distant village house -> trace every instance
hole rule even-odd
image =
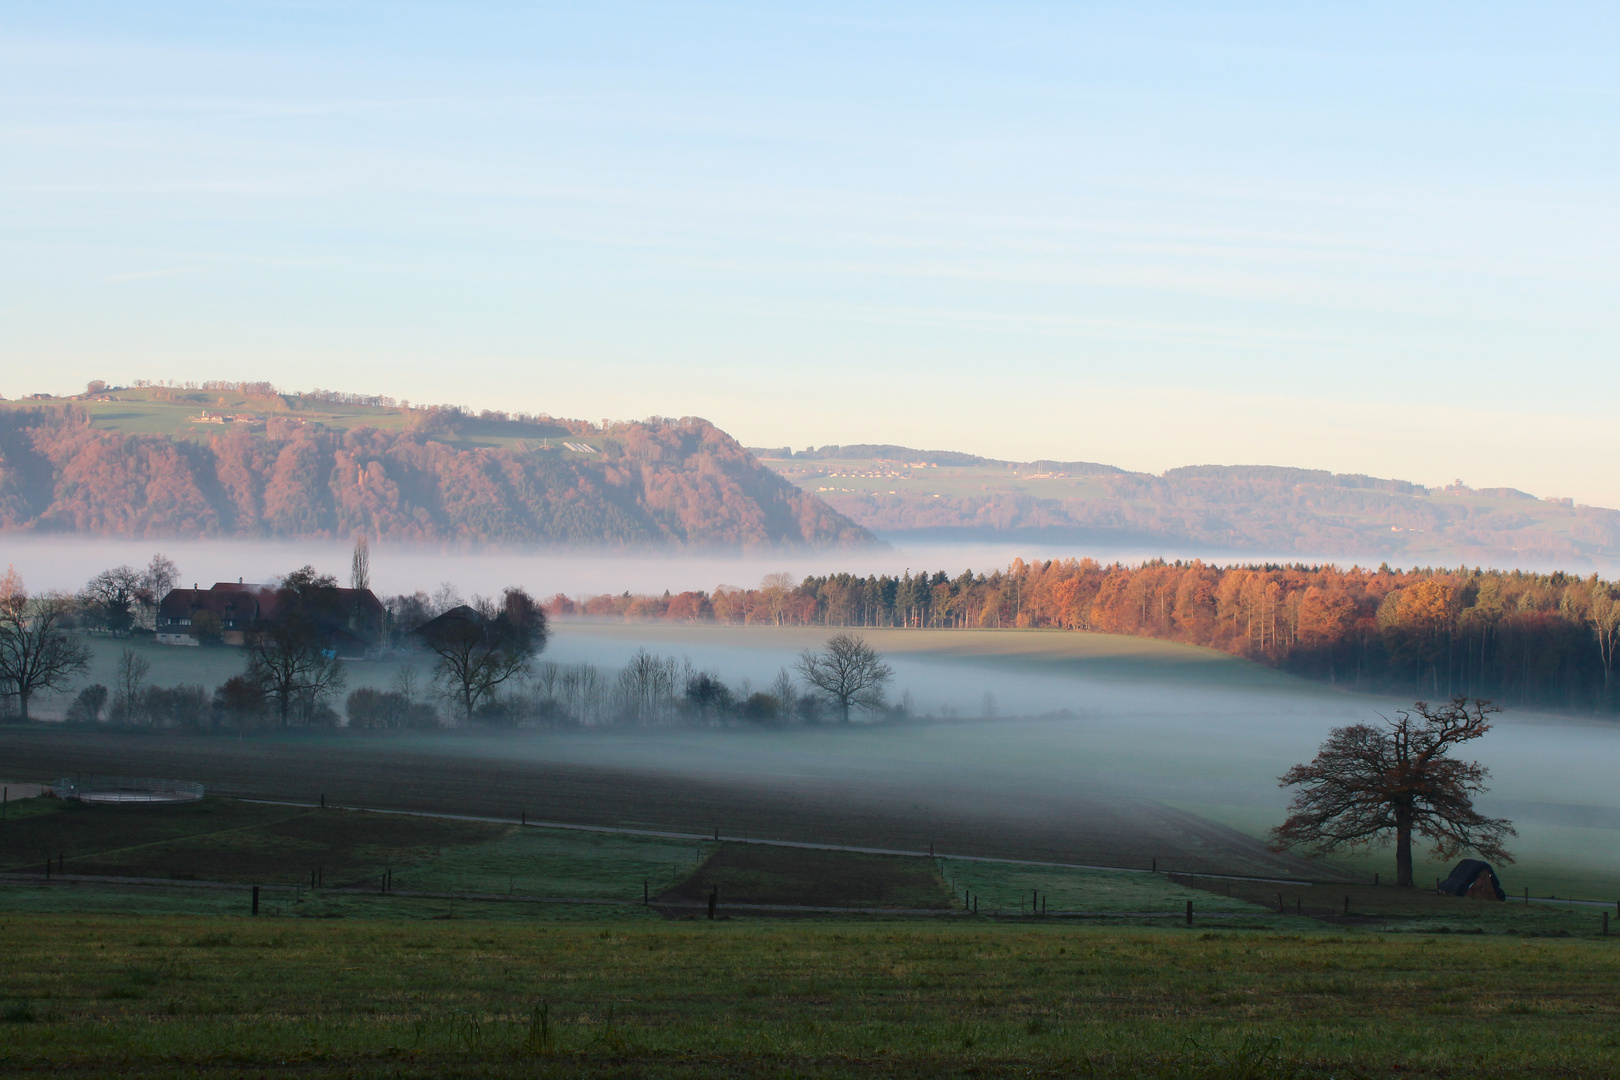
[[[196,587],[171,590],[160,602],[156,619],[156,641],[162,644],[188,646],[201,644],[193,626],[204,611],[218,619],[221,640],[227,645],[242,646],[254,625],[275,620],[279,593],[273,586],[239,581],[235,583],[217,582],[206,590]],[[383,606],[370,589],[333,589],[334,604],[319,619],[319,634],[329,650],[345,658],[365,656],[381,639],[384,616]]]

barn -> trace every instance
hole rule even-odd
[[[1505,901],[1506,895],[1494,870],[1490,864],[1480,860],[1463,860],[1453,870],[1448,878],[1439,885],[1441,892],[1461,897]]]

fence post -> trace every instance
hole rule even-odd
[[[1189,899],[1186,903],[1186,923],[1190,928],[1193,924],[1193,902]]]
[[[1524,889],[1524,902],[1527,907],[1530,901],[1528,885]]]
[[[320,808],[324,809],[326,806],[326,798],[323,792],[320,797]]]
[[[260,888],[257,884],[252,887],[252,902],[251,912],[253,916],[257,916],[259,912]]]

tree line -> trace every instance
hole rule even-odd
[[[1463,695],[1514,703],[1614,711],[1618,703],[1613,668],[1620,631],[1620,587],[1599,577],[1458,568],[1371,569],[1299,564],[1212,566],[1199,561],[1104,565],[1090,559],[1019,561],[993,573],[815,574],[796,582],[786,574],[768,575],[757,588],[718,587],[712,592],[550,597],[545,606],[553,615],[741,624],[929,629],[972,628],[1040,628],[1144,636],[1208,647],[1328,682],[1442,698]]]
[[[545,610],[520,587],[508,587],[497,597],[462,598],[453,587],[387,597],[373,652],[403,660],[388,688],[364,686],[347,693],[349,669],[329,638],[329,628],[343,624],[349,602],[334,577],[304,566],[275,580],[273,617],[262,617],[245,633],[241,671],[211,690],[200,684],[157,685],[144,651],[124,647],[116,658],[110,683],[79,685],[91,662],[85,634],[102,634],[125,639],[151,636],[157,604],[176,574],[172,561],[159,554],[143,570],[124,566],[97,573],[76,597],[59,593],[30,595],[13,567],[0,580],[0,714],[27,721],[36,694],[77,690],[65,713],[68,722],[217,732],[299,727],[419,728],[476,723],[508,726],[816,721],[833,716],[847,723],[855,711],[896,714],[884,696],[892,671],[869,645],[851,634],[834,635],[823,650],[808,650],[764,688],[729,683],[716,671],[695,669],[690,661],[639,651],[619,670],[538,661],[551,633]],[[222,647],[217,617],[212,624],[194,613],[189,633],[200,647]],[[362,590],[369,579],[369,546],[361,539],[353,552],[350,587]]]

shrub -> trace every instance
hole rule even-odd
[[[203,686],[181,684],[169,687],[153,686],[144,687],[140,692],[136,711],[152,726],[160,725],[199,728],[206,726],[210,718],[211,696]]]
[[[349,726],[361,728],[430,728],[439,724],[438,714],[431,705],[414,701],[402,692],[381,690],[364,686],[351,692],[344,703]]]
[[[228,679],[215,691],[213,705],[216,726],[223,724],[240,728],[252,727],[263,718],[267,701],[262,687],[252,679],[240,674]]]
[[[66,716],[68,721],[79,723],[94,723],[99,721],[110,696],[108,688],[101,684],[93,684],[82,689],[69,706]]]
[[[756,723],[772,722],[780,717],[781,707],[775,696],[764,692],[754,692],[744,701],[740,710],[743,718]]]

